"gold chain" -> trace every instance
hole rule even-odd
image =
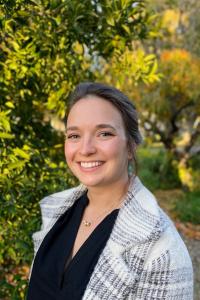
[[[84,226],[89,227],[93,224],[91,223],[93,223],[99,219],[104,215],[106,215],[106,213],[111,212],[114,207],[115,207],[117,203],[114,203],[113,205],[109,207],[110,208],[104,211],[94,219],[89,221],[90,220],[83,219],[83,221],[82,221]],[[121,206],[122,202],[123,204],[124,199],[122,199],[118,204],[118,206]]]

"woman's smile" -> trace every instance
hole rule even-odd
[[[85,172],[89,172],[98,170],[100,166],[101,166],[105,163],[101,161],[91,161],[89,162],[78,162],[79,165],[81,170]]]

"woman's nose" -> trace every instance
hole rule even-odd
[[[80,149],[79,151],[81,155],[83,155],[87,156],[95,153],[96,151],[96,149],[95,142],[93,138],[84,138],[83,137],[82,142],[80,145]]]

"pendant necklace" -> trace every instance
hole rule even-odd
[[[111,212],[116,205],[118,203],[114,203],[113,205],[109,207],[110,208],[104,211],[94,219],[89,221],[90,220],[83,219],[83,221],[82,222],[85,227],[90,227],[93,223],[99,219],[104,215],[105,215],[109,212]],[[120,205],[123,203],[124,199],[122,199],[118,204],[118,206],[122,206]]]

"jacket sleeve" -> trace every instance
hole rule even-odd
[[[147,257],[136,287],[135,292],[129,299],[140,299],[151,300],[155,299],[184,300],[193,300],[193,272],[191,260],[186,248],[182,240],[176,230],[171,227],[169,227],[158,241],[154,245],[150,253]]]

